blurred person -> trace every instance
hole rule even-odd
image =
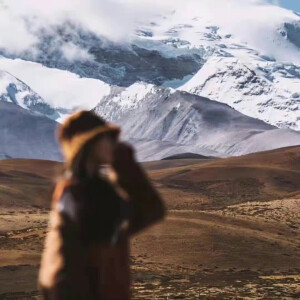
[[[164,217],[165,211],[162,200],[151,184],[139,164],[135,161],[133,148],[119,141],[120,130],[118,126],[107,122],[90,111],[80,111],[69,117],[59,129],[59,138],[66,161],[66,170],[64,176],[57,184],[53,197],[49,228],[42,257],[39,275],[39,285],[45,300],[56,300],[83,299],[87,300],[100,299],[128,300],[130,296],[129,237],[160,220]]]

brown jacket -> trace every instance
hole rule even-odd
[[[129,255],[129,237],[163,218],[165,211],[162,200],[149,181],[144,172],[138,164],[134,162],[132,151],[124,146],[122,150],[122,160],[116,162],[114,167],[119,177],[118,184],[114,185],[98,178],[84,182],[77,182],[65,180],[59,182],[54,193],[50,221],[50,227],[46,239],[45,247],[42,258],[39,279],[39,284],[46,300],[96,299],[113,300],[123,300],[130,299]]]

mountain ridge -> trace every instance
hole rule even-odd
[[[222,156],[239,155],[282,147],[300,144],[300,133],[285,129],[279,129],[260,120],[243,115],[228,105],[189,93],[167,88],[159,87],[144,83],[136,83],[128,88],[116,88],[112,90],[112,94],[103,98],[93,111],[109,121],[119,124],[125,130],[122,138],[132,143],[137,147],[139,160],[154,160],[181,153],[190,152],[207,156]]]

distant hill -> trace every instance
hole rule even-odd
[[[234,204],[258,201],[263,201],[291,197],[300,194],[300,147],[291,147],[263,152],[232,158],[210,160],[204,159],[177,159],[148,162],[143,164],[150,177],[163,193],[167,193],[168,206],[171,210],[177,207],[193,209],[205,209],[209,207],[222,207]],[[29,207],[33,205],[43,207],[49,207],[50,193],[56,178],[61,174],[63,166],[61,163],[41,160],[15,159],[0,160],[0,206],[20,206]]]
[[[191,209],[202,209],[210,207],[225,207],[229,205],[257,201],[266,201],[290,197],[300,194],[300,147],[289,147],[270,151],[229,158],[210,161],[206,163],[201,162],[183,166],[177,166],[159,169],[159,165],[155,162],[155,171],[150,173],[153,180],[166,188],[168,195],[174,195],[173,201],[169,200],[169,207],[174,208],[183,207]],[[180,197],[177,196],[184,192]],[[189,198],[194,200],[186,200]]]
[[[215,157],[206,156],[198,154],[192,153],[179,153],[181,154],[177,154],[166,157],[161,160],[166,160],[183,159],[211,159]]]
[[[30,158],[39,159],[62,160],[62,158],[56,138],[56,129],[58,123],[39,113],[24,109],[16,104],[0,101],[0,158]]]

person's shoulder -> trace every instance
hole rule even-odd
[[[55,207],[57,203],[65,192],[73,183],[70,179],[62,178],[57,181],[55,186],[54,191],[52,198],[52,207]]]
[[[84,208],[89,206],[93,193],[96,191],[95,188],[97,186],[97,182],[95,180],[88,178],[90,179],[73,180],[75,179],[62,179],[62,181],[57,183],[57,189],[58,191],[56,197],[56,207],[55,207],[58,212],[67,216],[71,219],[76,220],[79,216],[79,212],[85,209]]]

